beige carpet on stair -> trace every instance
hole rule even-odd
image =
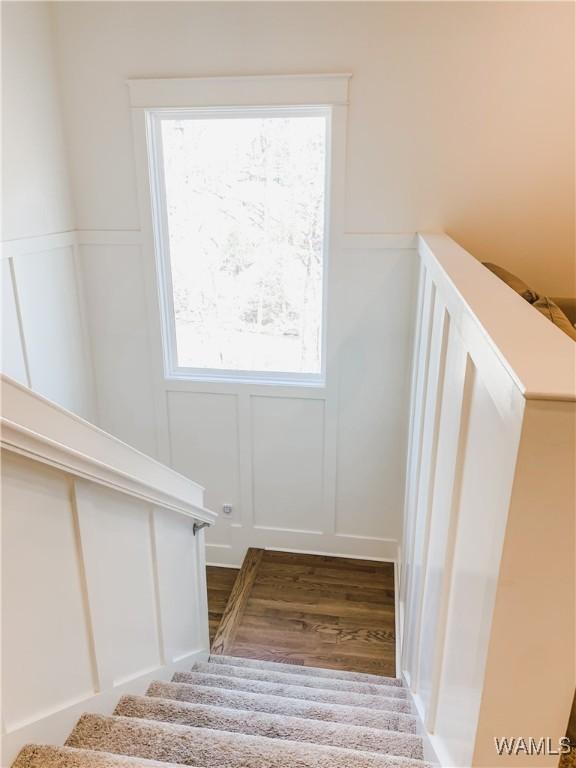
[[[180,765],[124,755],[114,755],[109,753],[97,752],[67,747],[28,745],[22,749],[12,768],[184,768]]]
[[[81,718],[68,739],[65,745],[78,748],[111,752],[188,765],[200,765],[204,768],[260,768],[346,768],[429,768],[429,764],[404,758],[312,744],[306,744],[234,733],[114,716],[86,715]]]
[[[231,666],[240,666],[244,668],[284,672],[292,675],[296,674],[306,676],[322,677],[334,680],[341,680],[353,682],[365,682],[373,685],[396,686],[402,686],[402,681],[398,678],[393,678],[367,673],[342,670],[328,669],[247,658],[221,655],[215,655],[210,658],[210,664],[219,664]]]
[[[147,695],[176,700],[207,704],[229,708],[296,716],[310,719],[336,722],[410,733],[416,733],[417,721],[413,715],[395,712],[378,711],[365,707],[352,706],[295,699],[286,696],[268,695],[172,682],[154,681],[148,688]]]
[[[210,662],[194,664],[193,671],[197,673],[208,674],[267,682],[271,683],[304,687],[343,692],[347,694],[357,693],[394,698],[407,699],[408,695],[404,688],[396,685],[387,685],[365,681],[345,680],[323,676],[315,676],[313,670],[309,668],[309,675],[291,674],[290,669],[282,671],[264,669],[252,667],[240,667],[229,664],[228,665]]]
[[[167,722],[183,725],[262,736],[278,739],[306,742],[413,758],[422,759],[422,744],[419,736],[338,723],[309,720],[298,717],[252,712],[198,704],[186,703],[144,696],[123,696],[115,710],[115,715]]]
[[[64,746],[32,745],[24,747],[13,768],[213,768],[429,768],[430,764],[423,761],[423,746],[408,694],[401,682],[391,678],[220,656],[195,665],[189,672],[176,672],[171,682],[153,681],[145,696],[127,695],[120,698],[113,715],[84,714],[74,727]]]
[[[289,685],[259,680],[238,678],[225,675],[207,674],[194,671],[190,672],[177,672],[172,679],[177,682],[202,685],[227,689],[274,695],[320,702],[360,706],[387,711],[394,711],[406,713],[410,711],[410,704],[406,699],[391,698],[384,695],[377,696],[368,694],[347,693],[341,690],[335,691],[296,685]]]

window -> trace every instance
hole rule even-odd
[[[164,340],[167,375],[180,377],[310,383],[322,383],[324,367],[323,320],[325,277],[327,182],[331,107],[274,107],[159,110],[148,112],[149,147],[156,239],[164,322]]]

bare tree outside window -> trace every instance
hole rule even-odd
[[[315,374],[321,372],[322,341],[323,271],[327,136],[326,114],[251,115],[238,115],[190,117],[160,120],[170,273],[172,285],[177,365],[181,368]]]

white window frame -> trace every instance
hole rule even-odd
[[[154,279],[150,273],[149,295],[156,294],[156,305],[151,317],[151,340],[162,360],[163,381],[240,385],[245,384],[325,388],[330,369],[328,343],[329,255],[335,240],[336,222],[342,222],[343,210],[347,105],[350,74],[248,76],[196,78],[128,79],[135,145],[135,154],[144,249],[153,265]],[[323,256],[321,367],[319,373],[266,372],[182,367],[177,365],[175,326],[171,269],[169,257],[164,182],[160,143],[157,136],[160,118],[188,115],[223,115],[227,113],[236,115],[295,114],[310,114],[326,116],[326,165]]]
[[[209,381],[268,383],[281,385],[294,384],[313,386],[324,385],[326,373],[326,356],[327,268],[329,249],[330,195],[331,119],[332,113],[330,105],[315,106],[229,107],[162,109],[146,110],[152,212],[161,316],[165,374],[166,378]],[[178,365],[175,313],[167,213],[167,204],[161,134],[161,124],[163,120],[207,119],[213,118],[282,117],[321,117],[325,119],[326,133],[324,189],[324,221],[322,265],[321,352],[319,373],[189,367]]]

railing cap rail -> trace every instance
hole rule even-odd
[[[525,399],[576,401],[576,344],[462,247],[445,234],[421,234],[418,238],[420,254],[424,260],[436,264],[446,278],[444,282],[459,298],[466,311],[467,319],[477,325],[518,387]]]

